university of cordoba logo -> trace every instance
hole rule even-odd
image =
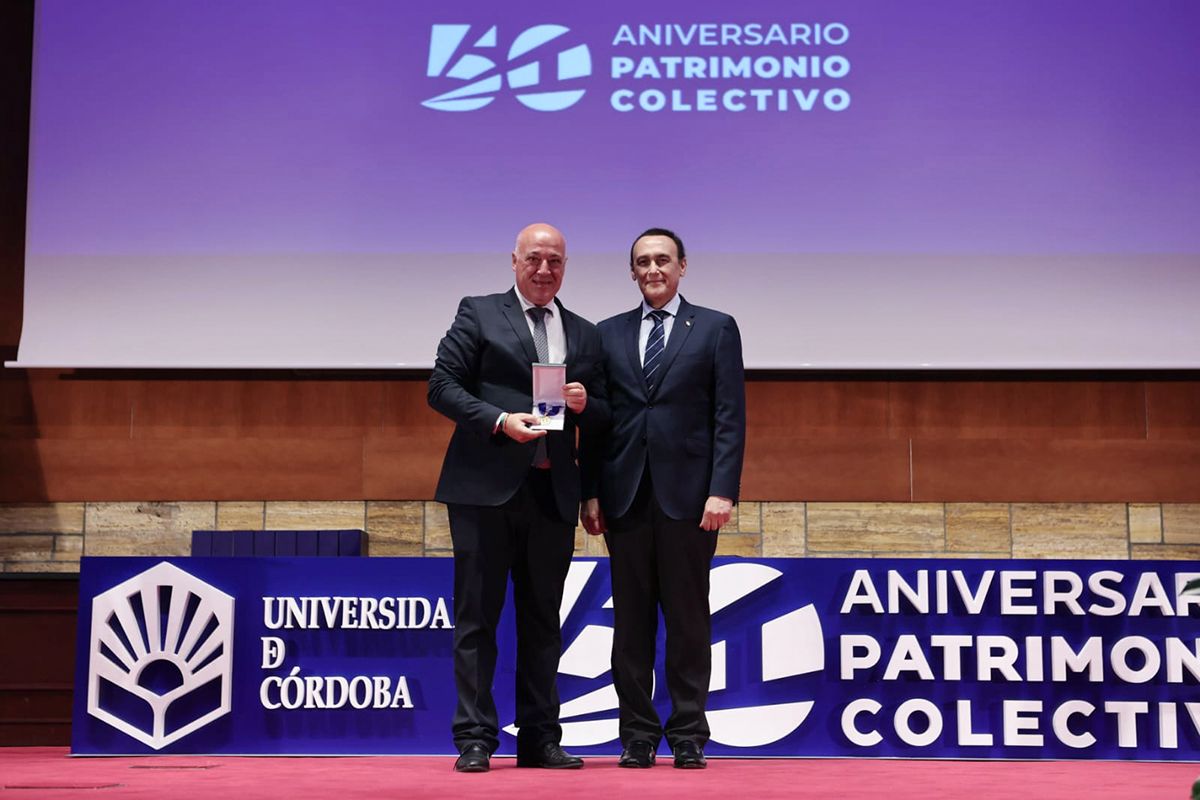
[[[787,696],[784,702],[742,705],[725,699],[725,695],[764,694],[761,687],[727,685],[727,640],[713,641],[708,718],[713,742],[733,747],[761,747],[781,740],[797,730],[813,710],[814,699],[795,695],[785,679],[819,674],[825,666],[824,640],[820,620],[812,603],[760,620],[756,646],[762,649],[753,660],[761,663],[761,675],[745,677],[765,685],[780,681]],[[563,746],[595,746],[619,739],[618,698],[610,678],[604,686],[562,702],[560,713]],[[784,574],[769,565],[748,562],[719,565],[710,572],[709,606],[715,624],[723,611],[753,597]],[[587,624],[566,648],[560,660],[559,673],[586,679],[597,679],[609,672],[613,630],[610,626]],[[597,562],[576,561],[571,564],[560,609],[560,623],[566,621],[596,569]],[[509,725],[505,731],[515,736],[517,727]],[[602,608],[612,608],[611,596]]]
[[[88,674],[88,713],[157,751],[230,712],[234,598],[165,561],[96,596],[93,601]]]
[[[589,76],[592,70],[590,51],[585,43],[551,52],[547,46],[569,33],[569,28],[555,24],[536,25],[523,31],[511,41],[502,67],[490,56],[498,57],[498,28],[494,25],[463,49],[472,26],[463,24],[436,24],[432,26],[427,72],[428,78],[448,78],[469,83],[423,101],[423,106],[440,111],[461,112],[477,110],[492,103],[506,81],[518,101],[529,108],[540,111],[560,111],[577,103],[585,93],[585,89],[556,87],[553,82],[569,82]],[[479,52],[459,52],[463,50],[485,51],[488,55]]]

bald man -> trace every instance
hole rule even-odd
[[[556,299],[567,264],[565,237],[555,228],[539,222],[520,231],[511,257],[516,284],[505,293],[462,298],[453,324],[440,343],[428,390],[429,405],[456,423],[434,498],[447,504],[455,559],[454,598],[455,614],[454,665],[458,700],[452,726],[459,772],[486,772],[498,743],[499,720],[491,692],[497,655],[496,630],[511,574],[517,627],[516,708],[518,767],[579,768],[583,762],[560,748],[559,702],[556,679],[561,647],[559,608],[574,545],[574,523],[582,494],[576,455],[576,428],[605,428],[609,417],[601,375],[602,345],[594,325],[567,310]],[[551,432],[532,428],[532,363],[565,363],[565,429]]]

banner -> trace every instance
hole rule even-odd
[[[710,755],[771,756],[1196,760],[1200,754],[1200,596],[1181,591],[1200,571],[1187,562],[717,558],[711,572],[712,670],[709,701]],[[88,558],[82,560],[73,754],[451,754],[450,718],[454,708],[452,560],[431,558]],[[564,746],[579,755],[619,754],[616,695],[611,678],[612,602],[607,559],[577,559],[571,565],[560,613],[564,640],[559,679]],[[501,755],[515,751],[513,668],[516,641],[509,599],[502,619],[495,693],[501,721]],[[670,713],[663,675],[661,624],[655,695],[663,720]]]

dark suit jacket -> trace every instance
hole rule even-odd
[[[525,479],[534,457],[536,442],[518,443],[502,433],[491,433],[500,412],[528,412],[532,405],[532,364],[538,360],[533,340],[515,290],[506,293],[462,298],[453,324],[440,342],[428,389],[428,404],[457,423],[444,459],[435,497],[442,502],[497,507],[513,497]],[[603,392],[601,365],[602,348],[594,325],[570,312],[555,299],[567,340],[567,382],[580,381],[588,390],[588,401],[583,414],[567,413],[564,432],[551,432],[545,437],[557,504],[564,522],[577,518],[581,489],[576,450],[576,426],[604,426],[608,421],[608,409]]]
[[[655,495],[664,513],[675,519],[700,519],[708,495],[738,499],[745,441],[745,389],[740,334],[735,320],[727,314],[692,305],[683,298],[663,355],[654,391],[648,395],[637,350],[642,307],[607,319],[597,326],[604,344],[607,390],[613,423],[607,435],[584,430],[585,496],[599,498],[606,517],[619,517],[628,511],[637,491],[648,455]]]

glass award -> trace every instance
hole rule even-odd
[[[534,363],[532,367],[532,389],[533,407],[531,413],[538,419],[530,428],[536,430],[564,430],[566,408],[563,390],[566,380],[566,364],[554,364]]]

